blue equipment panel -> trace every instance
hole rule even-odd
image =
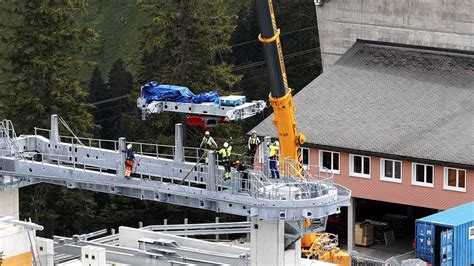
[[[225,106],[237,106],[245,103],[246,101],[246,97],[244,96],[220,96],[219,99],[220,105]]]

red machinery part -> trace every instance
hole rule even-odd
[[[220,123],[221,124],[229,122],[223,117],[209,116],[191,115],[188,115],[187,118],[188,125],[194,125],[199,126],[204,129],[208,129],[217,127]]]

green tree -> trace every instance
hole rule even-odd
[[[105,83],[102,77],[102,74],[99,68],[96,66],[93,71],[91,77],[91,79],[89,85],[89,90],[88,101],[92,103],[106,99],[107,95],[107,88]]]
[[[128,126],[124,114],[134,112],[133,108],[136,107],[126,98],[107,103],[105,108],[102,105],[99,110],[104,109],[107,109],[106,114],[102,118],[100,123],[102,127],[101,132],[101,137],[108,139],[116,139],[123,136],[128,136]],[[121,96],[129,95],[133,91],[134,83],[133,75],[125,69],[124,62],[120,58],[113,64],[112,68],[108,74],[106,99],[112,99]]]
[[[48,1],[33,0],[29,1],[14,1],[2,2],[0,20],[0,33],[2,41],[2,63],[0,99],[1,105],[1,115],[12,120],[18,132],[24,134],[32,131],[33,126],[48,128],[50,114],[58,114],[64,118],[77,135],[83,136],[93,128],[93,117],[89,112],[91,105],[85,103],[87,94],[76,76],[81,67],[86,63],[83,59],[90,43],[97,38],[96,32],[90,28],[80,26],[78,18],[87,6],[84,0],[71,1],[65,0]],[[41,184],[33,187],[22,188],[20,195],[20,208],[22,217],[32,217],[35,221],[46,226],[46,236],[58,230],[58,220],[89,217],[89,210],[86,195],[50,185]],[[83,230],[78,224],[70,224],[68,228],[61,228],[61,233]],[[84,212],[78,216],[70,216],[76,213]]]
[[[142,50],[148,58],[144,58],[138,70],[139,81],[144,82],[154,79],[173,84],[181,84],[190,88],[194,91],[229,89],[238,81],[240,77],[232,73],[232,66],[223,60],[223,55],[232,51],[229,42],[236,25],[236,16],[232,13],[228,4],[221,0],[197,1],[199,0],[183,1],[166,0],[164,1],[140,0],[139,4],[143,11],[150,17],[149,21],[143,28]]]
[[[229,93],[240,77],[232,72],[233,66],[225,61],[225,56],[231,53],[230,40],[232,33],[235,29],[237,17],[229,3],[222,0],[198,1],[177,1],[167,0],[163,1],[139,0],[140,9],[148,16],[147,24],[142,28],[142,56],[136,67],[137,79],[141,84],[153,80],[165,83],[186,86],[196,93],[204,91],[215,90],[222,94]],[[129,123],[137,125],[132,129],[138,131],[140,137],[146,136],[148,141],[171,141],[175,123],[181,122],[185,125],[184,116],[173,114],[160,114],[158,119],[137,123],[136,114]],[[186,141],[194,140],[187,145],[195,145],[200,138],[194,139],[190,136],[202,134],[195,128],[186,128],[187,136]],[[133,96],[134,100],[138,95],[138,89]],[[239,127],[235,127],[239,135]]]
[[[94,104],[99,101],[106,99],[106,85],[102,77],[102,74],[99,68],[96,66],[93,71],[89,84],[89,89],[88,102]],[[100,121],[104,116],[106,111],[98,109],[96,105],[95,108],[90,112],[93,114],[94,120],[96,124],[101,125],[96,121]],[[93,133],[95,137],[100,137],[100,128],[95,128]]]
[[[14,1],[3,7],[3,11],[10,14],[0,16],[2,28],[1,36],[6,47],[2,55],[6,63],[2,70],[3,89],[0,90],[3,116],[11,119],[19,132],[24,133],[31,132],[32,126],[49,127],[48,117],[52,114],[58,114],[63,117],[77,134],[82,135],[93,127],[93,116],[88,112],[91,106],[85,103],[86,92],[74,74],[85,63],[82,59],[88,44],[97,38],[96,32],[88,27],[81,27],[78,22],[78,17],[86,6],[84,0],[72,1],[64,0],[52,1],[32,0],[30,1]],[[17,19],[8,19],[14,16]]]

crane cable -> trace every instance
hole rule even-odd
[[[66,122],[62,117],[58,115],[58,119],[63,125],[74,137],[78,142],[80,145],[85,146],[81,141],[74,133],[71,128],[70,128]]]

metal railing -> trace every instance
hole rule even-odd
[[[243,234],[250,233],[251,226],[251,222],[225,222],[221,223],[215,223],[183,224],[161,225],[152,225],[144,227],[141,229],[157,232],[164,232],[168,234],[178,235],[185,236],[208,235],[235,234]]]
[[[352,252],[351,253],[351,266],[386,266],[390,264],[386,264],[384,260],[365,255],[359,253],[355,251],[354,251]]]
[[[173,145],[155,144],[139,142],[127,141],[127,143],[132,144],[135,154],[139,155],[143,155],[161,158],[173,159],[175,155],[175,146]],[[118,140],[111,140],[103,139],[66,136],[60,135],[60,141],[69,144],[82,145],[77,141],[80,140],[84,146],[95,148],[113,150],[117,151],[119,148]],[[202,149],[194,147],[183,147],[185,160],[191,162],[195,162],[206,152]],[[39,136],[48,137],[51,130],[34,127],[35,136]]]
[[[416,259],[415,252],[416,251],[412,251],[406,253],[390,257],[384,262],[388,265],[393,266],[401,266],[403,262],[404,262]],[[418,264],[414,264],[412,265],[416,265]]]
[[[276,200],[288,200],[311,199],[330,194],[331,191],[337,194],[337,190],[334,184],[331,175],[325,173],[325,176],[314,176],[305,171],[303,173],[305,178],[297,178],[289,176],[297,170],[291,162],[284,161],[283,172],[280,179],[270,179],[262,172],[258,170],[254,170],[236,171],[235,168],[231,168],[231,176],[230,180],[224,180],[224,171],[221,167],[216,176],[217,181],[216,183],[220,190],[225,190],[230,193],[235,194],[248,194],[254,198],[258,198]]]
[[[156,170],[156,164],[144,162],[138,162],[136,167],[141,167],[137,177],[142,179],[147,178],[154,181],[164,182],[163,179],[170,183],[189,186],[206,185],[204,177],[215,178],[216,190],[239,195],[247,195],[254,198],[274,200],[289,200],[312,199],[338,193],[333,181],[333,174],[318,166],[311,166],[312,173],[305,169],[299,172],[296,160],[285,159],[279,168],[282,172],[281,179],[271,179],[262,172],[251,168],[243,171],[238,171],[232,166],[229,180],[224,179],[224,166],[216,166],[215,177],[209,177],[207,164],[206,170],[193,173],[193,177],[182,182],[183,173],[193,172],[195,168],[173,168],[171,176],[158,176],[160,173],[147,172],[147,168]],[[62,155],[38,152],[34,155],[42,158],[41,163],[54,164],[75,169],[88,170],[111,173],[117,170],[104,168],[92,165],[105,165],[96,163],[87,164],[87,158],[82,158],[80,163],[76,162],[76,157],[69,155]],[[136,142],[126,142],[132,144],[136,155],[148,156],[158,158],[173,159],[176,148],[172,145],[164,145]],[[94,148],[118,151],[119,141],[91,138],[81,138],[69,136],[59,136],[62,142]],[[198,162],[206,151],[193,147],[183,147],[185,162]],[[51,130],[39,128],[35,128],[35,136],[48,136]],[[35,156],[24,158],[35,162]],[[247,156],[244,154],[235,154],[236,158]],[[217,164],[221,163],[217,155]],[[8,129],[8,125],[1,125]],[[12,147],[4,147],[8,150]],[[97,161],[102,159],[92,159]]]

